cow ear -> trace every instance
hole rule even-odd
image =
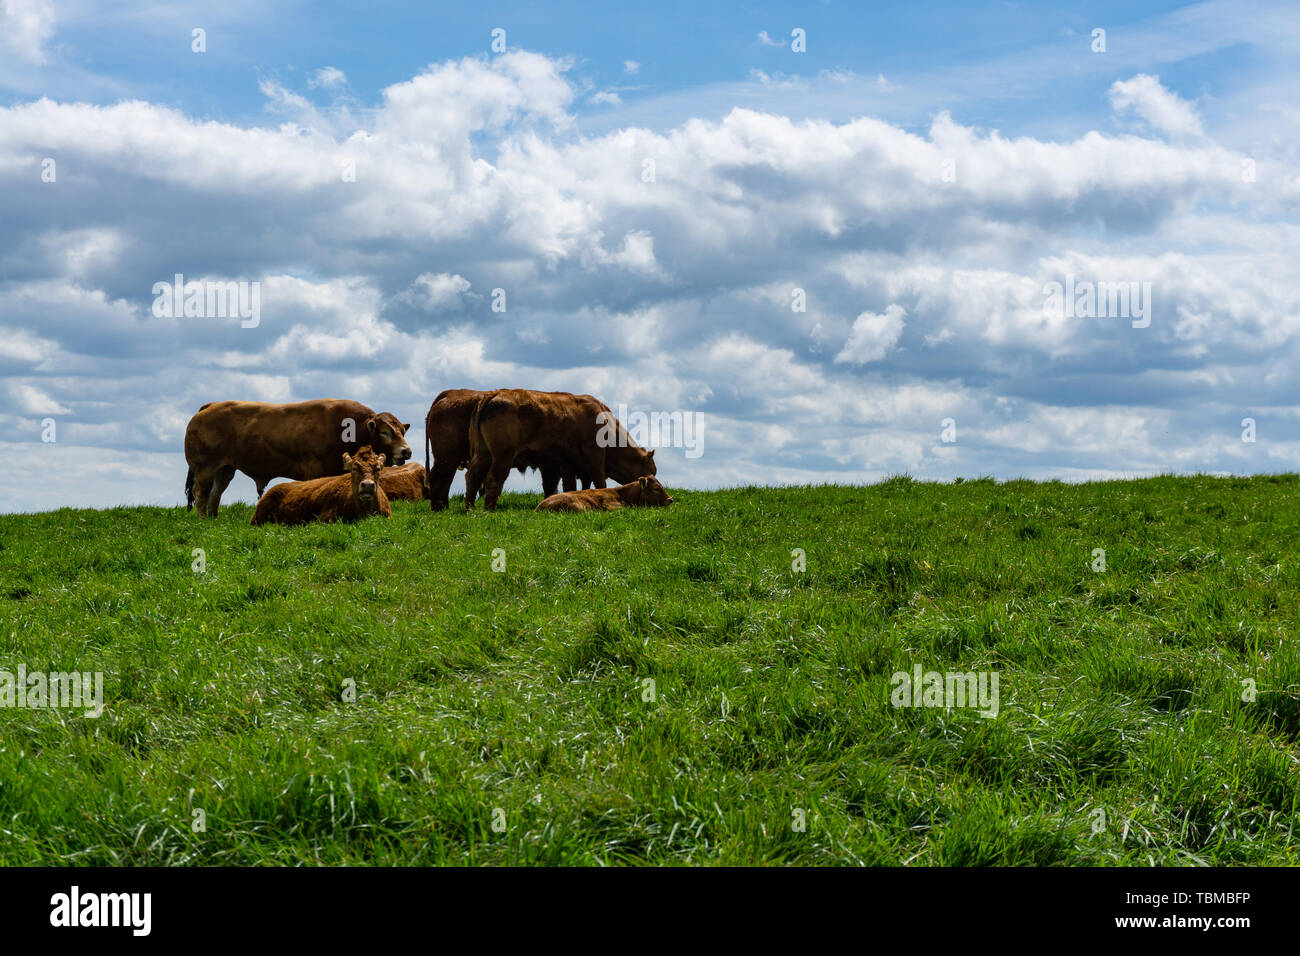
[[[386,458],[385,454],[379,453],[377,457],[379,467],[381,468],[384,466]]]
[[[350,468],[352,463],[352,458],[348,453],[344,452],[342,458],[345,469]]]
[[[376,430],[376,419],[373,417],[367,420],[366,425],[368,432],[373,435]]]
[[[648,457],[653,458],[655,454],[655,450],[653,449],[648,452]]]
[[[404,423],[402,426],[404,432],[409,431],[411,427],[411,423]]]

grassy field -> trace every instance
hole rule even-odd
[[[131,508],[0,517],[0,669],[103,671],[106,709],[98,720],[63,710],[0,709],[0,864],[167,864],[1239,864],[1296,863],[1300,799],[1300,477],[1172,478],[1076,485],[981,481],[939,485],[895,479],[873,486],[678,492],[674,508],[591,515],[533,515],[536,496],[506,496],[497,514],[430,513],[425,504],[395,503],[392,520],[306,528],[248,527],[249,508],[234,505],[206,524],[183,509]],[[892,674],[923,669],[998,672],[1000,713],[891,706]],[[792,550],[806,552],[806,571],[792,571]],[[1093,571],[1094,549],[1105,549],[1105,571]],[[194,548],[205,550],[206,571],[194,571]]]

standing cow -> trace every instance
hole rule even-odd
[[[519,460],[531,458],[551,462],[566,461],[598,488],[605,488],[607,476],[622,484],[657,473],[652,450],[647,452],[636,443],[606,405],[589,395],[504,388],[481,399],[470,423],[471,458],[466,477],[466,511],[472,510],[479,488],[483,489],[486,509],[493,511],[511,467]]]
[[[494,392],[469,389],[450,389],[440,393],[431,405],[425,419],[426,451],[426,469],[428,476],[428,494],[432,511],[445,510],[449,505],[449,494],[457,469],[468,466],[471,453],[469,435],[470,422],[480,401]],[[590,487],[591,479],[570,462],[544,460],[537,456],[522,455],[512,463],[522,474],[528,466],[541,470],[543,488],[547,496],[556,494],[562,480],[564,491],[576,490],[578,476],[583,478],[584,487]]]
[[[278,477],[305,480],[339,474],[343,453],[355,454],[365,444],[397,466],[411,458],[411,450],[403,435],[411,427],[388,412],[379,414],[358,402],[339,399],[322,399],[289,404],[231,401],[204,404],[190,421],[185,436],[185,452],[189,470],[186,481],[187,507],[196,503],[199,516],[216,517],[221,496],[238,469],[253,478],[260,498],[271,480]]]

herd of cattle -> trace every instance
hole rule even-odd
[[[450,487],[458,469],[466,469],[465,510],[470,511],[481,492],[486,510],[493,511],[511,468],[540,470],[545,497],[536,510],[559,511],[612,510],[627,506],[665,506],[674,502],[657,478],[653,452],[641,449],[606,406],[590,395],[511,389],[488,390],[450,389],[437,395],[425,420],[425,466],[413,461],[405,435],[411,426],[388,412],[378,413],[354,400],[326,399],[287,404],[229,401],[204,404],[189,422],[185,437],[187,507],[195,506],[200,517],[216,517],[222,495],[238,470],[254,479],[259,497],[251,523],[298,524],[313,521],[349,521],[372,515],[390,516],[389,499],[428,500],[434,511],[448,508]],[[293,479],[266,490],[274,478]],[[607,489],[608,478],[620,484]]]

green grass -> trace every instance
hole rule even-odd
[[[106,711],[99,720],[60,710],[0,709],[0,864],[1125,864],[1295,864],[1300,752],[1300,477],[1242,479],[1170,478],[1078,485],[983,480],[937,486],[896,478],[874,486],[678,492],[674,508],[585,515],[533,515],[534,496],[506,496],[497,514],[430,513],[424,504],[396,503],[392,520],[300,528],[248,527],[249,508],[233,505],[212,523],[179,509],[131,508],[0,517],[0,669],[104,671]],[[923,669],[999,672],[1000,714],[891,707],[891,674]],[[192,571],[192,548],[206,549],[207,571]],[[806,550],[807,571],[791,571],[794,548]],[[1106,549],[1106,571],[1092,571],[1093,548]],[[495,548],[505,549],[505,571],[491,570]],[[206,813],[206,830],[194,833],[192,810]]]

